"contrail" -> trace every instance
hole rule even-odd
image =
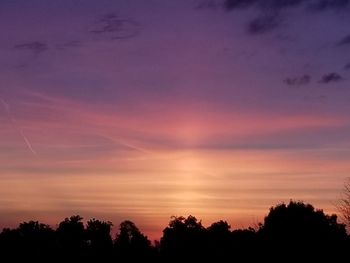
[[[24,139],[25,142],[29,150],[35,155],[37,155],[36,151],[34,150],[30,142],[26,136],[25,135],[23,131],[24,130],[19,129],[23,139]]]
[[[11,122],[12,126],[19,132],[25,143],[27,147],[31,152],[32,154],[36,156],[37,154],[35,150],[33,148],[30,142],[26,136],[25,135],[23,131],[17,124],[14,118],[11,113],[9,104],[7,103],[6,102],[4,99],[0,98],[0,100],[4,107],[8,117]]]
[[[132,145],[123,141],[118,140],[117,142],[124,146],[129,148],[132,149],[136,150],[143,153],[150,154],[151,152],[143,148]]]
[[[151,154],[152,152],[146,149],[130,144],[120,139],[116,139],[112,137],[105,135],[101,135],[101,136],[106,138],[114,142],[124,146],[125,147],[141,152],[147,154]]]

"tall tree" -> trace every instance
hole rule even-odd
[[[126,220],[121,223],[119,227],[119,232],[116,237],[115,242],[115,246],[119,257],[125,260],[127,259],[131,260],[143,259],[147,259],[151,256],[152,250],[151,243],[149,239],[142,233],[132,221]]]
[[[169,260],[174,260],[172,261],[180,260],[184,258],[189,258],[199,260],[205,257],[204,255],[206,252],[206,229],[202,225],[201,221],[198,221],[195,217],[190,215],[186,218],[181,216],[177,217],[173,216],[170,221],[168,226],[163,231],[163,236],[161,239],[161,250],[162,256]]]
[[[69,218],[65,218],[64,221],[60,222],[58,227],[56,231],[58,244],[58,248],[60,251],[60,256],[63,257],[63,260],[81,260],[84,255],[84,250],[87,244],[86,239],[85,230],[83,222],[82,223],[83,218],[78,215],[74,215]]]
[[[101,261],[107,259],[111,257],[113,248],[113,244],[112,239],[110,235],[111,229],[113,225],[111,222],[107,221],[108,222],[97,220],[94,218],[87,222],[86,231],[86,237],[91,258]]]

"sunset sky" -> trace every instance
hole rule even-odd
[[[0,228],[33,219],[53,225],[70,215],[79,214],[86,219],[95,218],[112,221],[116,225],[128,218],[151,238],[158,238],[172,215],[194,215],[206,225],[220,219],[227,220],[233,228],[253,226],[262,221],[271,206],[291,199],[309,202],[328,213],[336,212],[335,203],[350,172],[350,0],[176,0],[0,0]]]

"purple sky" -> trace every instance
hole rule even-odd
[[[16,224],[20,221],[37,218],[50,224],[74,213],[116,222],[131,217],[148,235],[157,236],[172,214],[191,213],[206,220],[227,219],[237,227],[249,225],[262,218],[270,206],[291,198],[311,202],[330,212],[335,212],[334,203],[350,170],[350,91],[349,87],[350,69],[350,0],[265,0],[202,0],[175,1],[153,0],[60,0],[1,0],[0,7],[0,180],[0,225]]]

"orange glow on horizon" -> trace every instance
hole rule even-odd
[[[275,152],[268,154],[264,152],[228,151],[224,152],[206,151],[164,151],[147,154],[129,150],[128,158],[115,158],[94,163],[85,162],[68,164],[67,171],[63,170],[48,174],[57,164],[51,162],[52,167],[45,165],[46,169],[36,174],[36,168],[46,162],[38,159],[36,164],[31,163],[34,169],[32,173],[24,176],[18,171],[8,172],[8,176],[3,178],[0,186],[2,210],[7,219],[14,222],[38,218],[53,225],[71,214],[80,214],[87,219],[93,217],[107,219],[117,224],[124,219],[133,219],[151,238],[159,238],[171,215],[194,215],[208,224],[220,219],[226,220],[235,228],[251,226],[262,221],[263,217],[268,211],[269,207],[282,201],[286,202],[291,199],[302,200],[324,209],[329,213],[336,211],[331,202],[335,200],[341,184],[339,177],[345,178],[349,164],[324,166],[323,161],[306,162],[301,166],[303,156],[296,157],[289,153]],[[335,172],[339,178],[329,178],[325,176],[330,172]],[[297,173],[295,169],[295,161],[299,164]],[[305,180],[299,180],[302,176]],[[318,170],[313,169],[318,166]],[[77,171],[72,173],[72,169]]]

